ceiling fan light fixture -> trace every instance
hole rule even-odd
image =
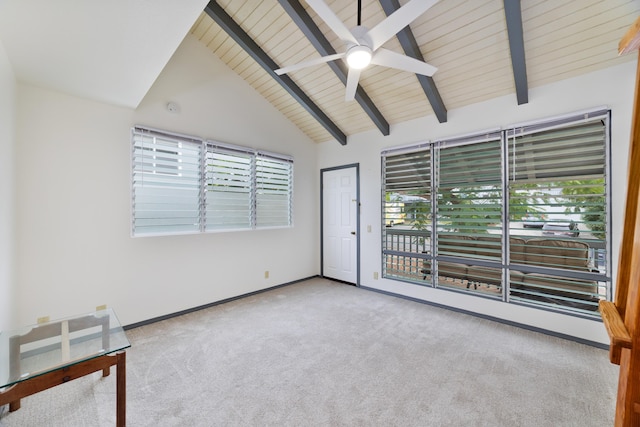
[[[357,45],[349,49],[346,55],[346,60],[350,68],[357,69],[362,69],[366,67],[370,64],[372,57],[372,51],[369,47],[362,45]]]

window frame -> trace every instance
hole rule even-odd
[[[390,279],[496,299],[504,302],[525,305],[578,316],[592,318],[598,316],[599,312],[561,306],[562,302],[546,303],[512,298],[511,289],[511,271],[517,269],[527,273],[554,275],[558,281],[594,281],[597,290],[595,294],[608,300],[612,299],[611,266],[611,177],[610,171],[611,147],[611,113],[609,109],[601,108],[588,111],[569,114],[554,118],[540,120],[464,135],[460,137],[421,142],[417,144],[387,149],[381,152],[381,198],[382,202],[381,265],[382,277]],[[603,205],[604,211],[604,237],[597,242],[604,247],[604,267],[597,272],[593,270],[572,271],[570,267],[559,267],[554,271],[554,265],[518,265],[510,260],[511,241],[518,233],[514,233],[510,210],[512,203],[510,196],[512,183],[509,176],[512,161],[508,137],[520,129],[533,133],[575,126],[598,120],[603,121],[603,143],[604,157],[602,166],[604,183]],[[464,247],[459,254],[438,252],[439,238],[438,217],[439,201],[442,196],[439,188],[441,151],[453,146],[481,143],[499,134],[501,159],[502,228],[499,241],[488,243],[472,243],[489,255],[501,245],[500,254],[493,259],[476,254],[464,255]],[[426,228],[430,241],[427,248],[421,251],[414,248],[403,250],[401,240],[417,239],[416,230],[405,226],[396,232],[386,224],[385,211],[385,201],[388,197],[386,167],[387,161],[395,157],[426,150],[431,150],[431,219]],[[493,294],[487,295],[469,288],[440,286],[439,263],[455,263],[463,260],[478,271],[494,271],[488,274],[498,281],[499,295]],[[541,289],[553,289],[553,285],[543,283]],[[578,290],[573,298],[577,300],[582,291]],[[466,246],[453,242],[453,248]],[[559,175],[558,182],[569,178]],[[401,187],[402,183],[394,182],[395,187]],[[593,236],[584,239],[601,239]],[[588,310],[594,310],[590,303]],[[595,250],[591,244],[589,250]]]
[[[292,156],[260,150],[182,134],[137,125],[131,128],[131,237],[139,237],[221,232],[293,227],[293,190],[294,162]],[[145,185],[139,178],[144,172],[140,167],[154,162],[155,154],[151,160],[136,144],[143,138],[159,138],[198,147],[197,162],[198,178],[197,187],[198,201],[197,214],[188,230],[172,230],[163,224],[156,224],[149,231],[144,231],[136,220],[140,220],[140,210],[137,203]],[[256,165],[266,158],[273,164],[280,165],[280,169],[285,172],[278,175],[277,192],[286,196],[277,198],[279,202],[274,208],[280,219],[276,224],[264,222],[265,213],[258,197],[260,180]],[[246,218],[239,222],[233,222],[234,216],[229,214],[233,209],[233,196],[223,204],[212,204],[213,192],[208,187],[215,179],[248,194],[245,207]],[[229,176],[231,180],[224,180],[224,159],[217,158],[215,165],[211,162],[217,153],[228,158]],[[148,211],[158,219],[163,215],[160,203],[156,203],[156,208]],[[243,172],[233,161],[233,157],[242,158],[246,167]],[[212,212],[218,212],[219,225],[213,222]],[[181,163],[177,153],[176,162]],[[176,174],[174,179],[179,179],[180,174]],[[218,174],[212,170],[217,166]],[[162,192],[162,187],[155,195]]]

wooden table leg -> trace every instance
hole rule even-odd
[[[9,403],[9,412],[13,412],[21,408],[21,400],[19,399],[15,401]]]
[[[117,377],[116,380],[116,404],[117,408],[116,419],[116,427],[126,427],[126,352],[121,352],[116,354],[117,361],[116,372]]]

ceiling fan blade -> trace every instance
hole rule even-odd
[[[406,71],[427,76],[432,76],[437,70],[437,68],[420,60],[404,55],[383,48],[379,48],[374,54],[371,60],[371,63],[400,70]]]
[[[328,55],[323,57],[317,58],[307,61],[302,62],[278,69],[273,71],[277,74],[280,75],[299,70],[308,67],[332,61],[344,57],[346,53],[336,53],[338,54]]]
[[[372,41],[373,46],[371,46],[372,50],[376,50],[404,28],[434,5],[439,0],[411,0],[403,6],[398,9],[370,30],[367,32]]]
[[[348,74],[346,88],[345,97],[345,101],[349,101],[354,100],[356,91],[358,86],[359,78],[362,70],[354,69],[349,69]]]
[[[356,44],[360,44],[355,37],[342,21],[335,14],[323,0],[305,0],[308,4],[319,16],[340,39],[346,42],[350,42]]]

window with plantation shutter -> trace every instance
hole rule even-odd
[[[292,226],[293,168],[293,159],[289,156],[258,151],[251,149],[137,126],[132,131],[132,236],[175,234]]]
[[[133,205],[132,234],[160,234],[200,232],[200,162],[201,144],[193,140],[135,128],[132,138],[132,189]]]
[[[492,298],[508,303],[516,303],[590,317],[598,317],[598,300],[611,298],[610,256],[610,222],[609,143],[610,111],[599,110],[467,136],[382,151],[382,195],[381,204],[383,277]]]

